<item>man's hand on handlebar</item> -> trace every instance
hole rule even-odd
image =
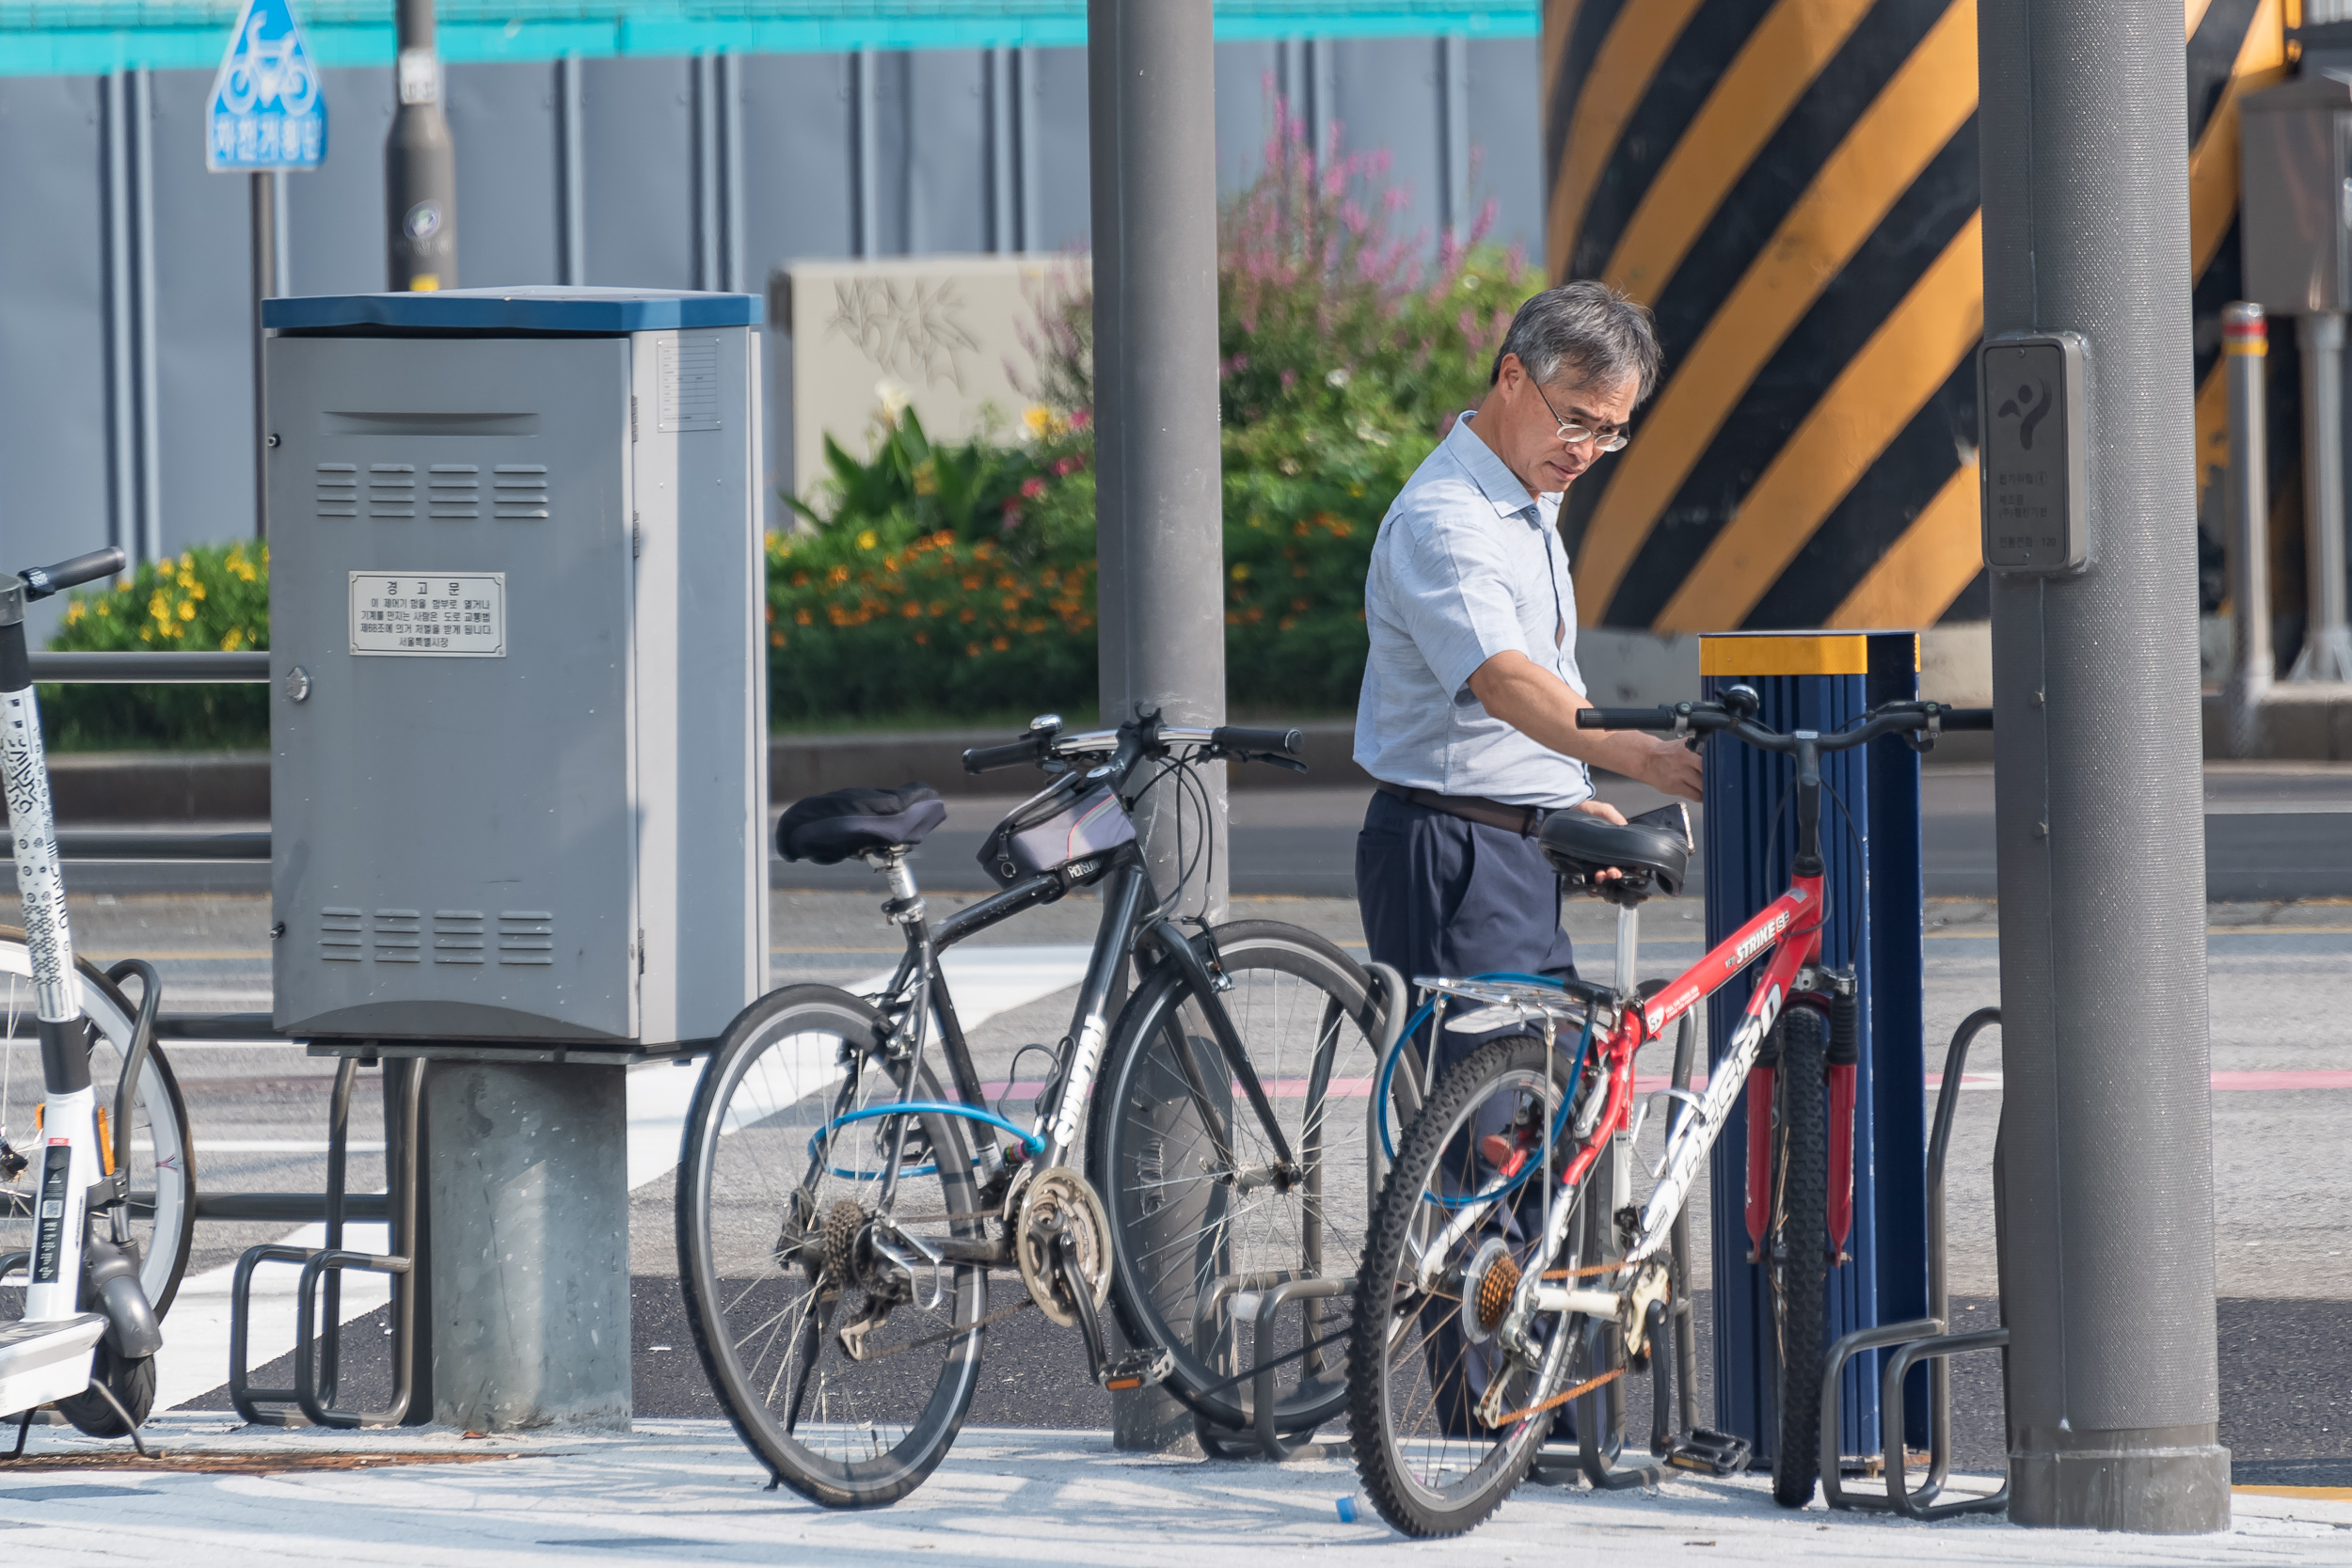
[[[1702,771],[1700,755],[1687,745],[1675,741],[1630,735],[1624,738],[1641,743],[1638,758],[1641,770],[1629,775],[1663,793],[1698,802],[1702,798]]]

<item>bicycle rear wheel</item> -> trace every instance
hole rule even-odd
[[[1543,1402],[1564,1386],[1563,1368],[1584,1320],[1568,1317],[1537,1323],[1540,1363],[1529,1368],[1503,1354],[1496,1336],[1518,1281],[1529,1267],[1577,1268],[1576,1224],[1561,1255],[1538,1263],[1548,1178],[1540,1167],[1541,1129],[1559,1124],[1574,1052],[1547,1049],[1537,1037],[1509,1037],[1482,1047],[1444,1077],[1403,1140],[1375,1210],[1356,1303],[1348,1363],[1350,1433],[1356,1463],[1368,1495],[1392,1528],[1418,1538],[1459,1534],[1482,1522],[1522,1481],[1555,1417]],[[1516,1181],[1494,1159],[1498,1147],[1509,1148],[1526,1175]],[[1553,1190],[1550,1204],[1578,1203],[1581,1192]]]
[[[1370,1209],[1365,1117],[1375,1075],[1377,1022],[1364,971],[1322,937],[1278,922],[1241,922],[1216,928],[1213,937],[1228,989],[1219,993],[1298,1167],[1295,1180],[1277,1179],[1273,1140],[1232,1074],[1190,983],[1170,964],[1147,980],[1117,1022],[1089,1129],[1089,1174],[1110,1214],[1114,1243],[1113,1301],[1130,1339],[1172,1353],[1168,1389],[1213,1423],[1237,1429],[1254,1421],[1250,1384],[1218,1387],[1260,1361],[1294,1355],[1276,1374],[1276,1427],[1286,1435],[1310,1430],[1340,1413],[1346,1396],[1342,1341],[1351,1308],[1348,1291],[1311,1296],[1279,1316],[1268,1343],[1259,1344],[1255,1314],[1232,1309],[1287,1280],[1351,1281],[1357,1274]],[[1232,1162],[1219,1153],[1210,1121],[1226,1130]]]
[[[1830,1259],[1827,1222],[1827,1119],[1824,1084],[1827,1021],[1810,1006],[1792,1006],[1779,1023],[1781,1045],[1774,1091],[1772,1226],[1765,1243],[1774,1323],[1776,1439],[1772,1468],[1774,1499],[1785,1507],[1801,1508],[1811,1500],[1819,1472],[1820,1402],[1826,1338],[1825,1299]]]
[[[826,1507],[868,1507],[895,1501],[921,1483],[950,1449],[977,1385],[986,1271],[969,1263],[900,1270],[882,1248],[983,1238],[970,1150],[960,1117],[922,1113],[908,1130],[893,1210],[901,1240],[879,1234],[874,1224],[897,1117],[841,1122],[846,1114],[897,1102],[909,1080],[906,1065],[882,1056],[881,1018],[865,1001],[831,988],[795,985],[759,999],[732,1022],[706,1066],[687,1123],[675,1201],[681,1289],[704,1370],[739,1435],[783,1483]],[[914,1101],[942,1100],[929,1070],[913,1076]]]
[[[185,1268],[193,1233],[194,1161],[184,1101],[160,1043],[151,1043],[133,1101],[131,1233],[139,1249],[141,1281],[158,1319],[168,1310]],[[30,956],[20,928],[0,926],[0,1136],[24,1155],[34,1149],[36,1117],[45,1092],[37,1039]],[[94,965],[83,958],[76,963],[84,1012],[95,1026],[89,1069],[97,1101],[111,1121],[122,1071],[133,1045],[137,1008]],[[25,1268],[34,1231],[32,1171],[0,1186],[0,1323],[16,1322],[23,1314]],[[112,1142],[108,1140],[101,1158],[112,1161]]]

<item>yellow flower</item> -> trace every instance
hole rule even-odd
[[[170,610],[167,597],[161,591],[157,591],[151,598],[149,605],[149,613],[158,622],[169,623]]]
[[[234,652],[241,648],[244,641],[242,628],[232,627],[223,638],[221,643],[222,651]]]
[[[192,621],[195,617],[197,612],[195,603],[191,600],[182,602],[178,608],[179,618],[183,621]]]
[[[1247,562],[1241,562],[1233,565],[1231,571],[1231,578],[1237,582],[1247,581],[1250,575],[1250,568]]]
[[[188,585],[192,599],[200,601],[207,597],[207,590],[201,582],[195,582]]]
[[[78,598],[70,603],[66,612],[65,619],[68,625],[77,624],[86,614],[86,604]]]
[[[877,546],[878,536],[875,531],[869,529],[861,531],[856,538],[857,546],[862,550],[870,550]]]
[[[1032,438],[1042,438],[1051,429],[1055,421],[1050,412],[1043,405],[1032,404],[1023,414],[1024,426]]]
[[[110,617],[111,610],[109,602],[103,598],[95,602],[94,610],[95,614],[101,617]]]

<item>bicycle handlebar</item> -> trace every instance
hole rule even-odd
[[[1295,728],[1278,730],[1223,726],[1211,731],[1211,743],[1219,750],[1236,752],[1268,752],[1295,756],[1303,747],[1303,733]]]
[[[120,573],[126,564],[126,556],[121,548],[110,546],[47,566],[27,569],[18,574],[26,585],[24,597],[28,601],[38,601],[63,591]]]
[[[1113,729],[1066,734],[1055,728],[1034,730],[1015,741],[997,746],[969,749],[962,754],[965,770],[976,773],[1048,760],[1110,753],[1115,771],[1122,776],[1136,759],[1166,754],[1170,747],[1188,746],[1229,754],[1243,760],[1266,760],[1299,769],[1295,754],[1303,748],[1304,733],[1297,729],[1263,729],[1231,726],[1209,728],[1160,724],[1146,719]]]
[[[1018,740],[1004,745],[968,749],[961,754],[965,771],[975,774],[1042,760],[1046,748],[1055,737],[1053,732],[1036,732]]]
[[[1650,709],[1584,708],[1576,715],[1579,729],[1660,731],[1681,735],[1725,732],[1760,750],[1789,755],[1807,740],[1820,752],[1842,752],[1896,733],[1993,729],[1993,709],[1962,709],[1932,702],[1885,704],[1845,730],[1825,735],[1804,731],[1780,734],[1715,702],[1687,702]]]

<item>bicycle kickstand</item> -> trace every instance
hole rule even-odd
[[[1079,1265],[1074,1238],[1065,1225],[1057,1229],[1052,1243],[1060,1281],[1073,1306],[1085,1339],[1093,1376],[1099,1385],[1113,1393],[1159,1385],[1173,1369],[1173,1356],[1163,1347],[1143,1347],[1114,1354],[1108,1349],[1090,1289]]]

